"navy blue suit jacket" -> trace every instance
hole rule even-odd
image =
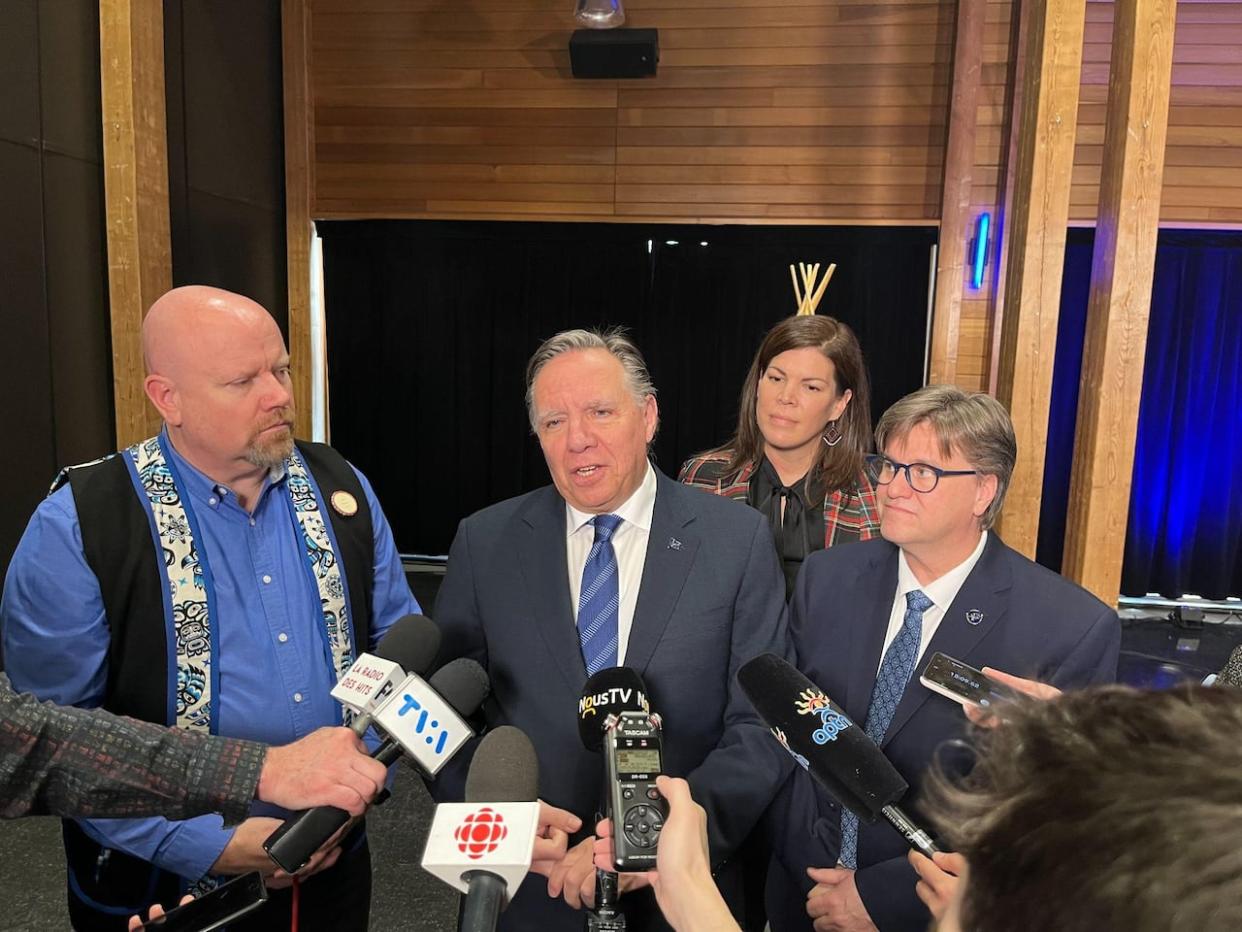
[[[657,491],[642,580],[624,662],[644,678],[653,708],[664,717],[665,773],[688,778],[695,798],[708,812],[714,863],[728,857],[756,823],[790,767],[734,682],[738,666],[765,650],[789,656],[784,617],[784,585],[765,518],[751,508],[679,484],[657,473]],[[582,816],[586,833],[592,833],[603,786],[602,754],[584,749],[577,728],[577,704],[587,677],[571,607],[566,554],[566,507],[556,488],[549,486],[480,511],[459,524],[434,616],[443,631],[442,658],[468,656],[483,664],[491,679],[495,707],[488,723],[517,725],[532,739],[539,757],[541,798]],[[531,876],[501,919],[502,928],[581,930],[584,916],[546,894],[546,877]],[[436,787],[436,796],[453,796],[465,763],[454,759]]]
[[[926,662],[937,650],[981,669],[984,665],[1067,688],[1115,681],[1120,643],[1118,614],[1085,590],[1010,549],[994,534],[938,627],[900,701],[881,748],[911,787],[902,808],[913,811],[923,777],[939,746],[965,732],[966,720],[959,704],[928,690],[917,680]],[[859,723],[865,722],[897,586],[898,547],[878,538],[810,554],[801,571],[790,606],[789,627],[800,669]],[[768,817],[775,855],[768,883],[768,908],[774,932],[812,928],[804,907],[811,886],[806,867],[834,867],[838,860],[840,808],[801,768],[783,786]],[[860,828],[856,883],[865,906],[880,932],[924,932],[931,918],[915,894],[916,875],[906,860],[908,844],[883,820]]]

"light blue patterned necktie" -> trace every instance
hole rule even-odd
[[[906,593],[907,606],[902,626],[885,654],[874,684],[864,730],[877,746],[882,742],[916,664],[922,637],[923,613],[934,604],[922,591],[917,589]],[[843,807],[841,818],[841,840],[839,856],[840,863],[847,868],[856,869],[859,821],[854,813]]]
[[[591,519],[595,529],[594,540],[584,568],[578,608],[578,628],[583,658],[589,677],[605,667],[617,666],[619,629],[618,624],[619,593],[617,560],[611,539],[623,519],[615,514],[604,514]]]

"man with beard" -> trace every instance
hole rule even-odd
[[[294,441],[289,356],[276,323],[261,306],[239,295],[203,286],[176,288],[156,301],[144,320],[145,393],[165,421],[160,434],[100,461],[67,470],[34,515],[11,562],[0,608],[7,671],[15,688],[67,705],[95,707],[197,732],[284,745],[342,718],[328,692],[359,651],[370,649],[398,617],[419,609],[408,588],[387,522],[366,479],[328,446]],[[284,812],[257,805],[240,825],[226,829],[217,815],[178,821],[147,819],[64,822],[69,911],[75,929],[124,929],[127,917],[156,901],[173,903],[187,885],[207,889],[220,877],[261,869],[274,889],[290,886],[261,848]],[[366,929],[370,893],[370,857],[360,827],[317,856],[299,890],[302,929]],[[286,889],[235,929],[288,926],[292,896]]]

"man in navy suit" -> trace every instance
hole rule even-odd
[[[1121,632],[1116,612],[1081,588],[1009,549],[990,528],[1000,510],[1016,457],[1016,441],[1008,414],[994,398],[933,385],[903,398],[882,416],[875,435],[880,454],[869,459],[869,469],[879,488],[882,538],[816,553],[805,562],[790,605],[789,626],[800,668],[867,730],[912,788],[906,801],[916,800],[924,775],[934,759],[953,769],[951,740],[964,732],[962,707],[922,686],[917,675],[938,650],[979,669],[986,665],[1068,689],[1115,680]],[[813,928],[818,932],[926,930],[931,917],[915,895],[916,875],[906,859],[908,844],[885,822],[862,826],[798,769],[781,789],[769,815],[776,854],[769,874],[767,904],[773,932]]]
[[[553,336],[536,351],[527,369],[527,407],[554,484],[490,507],[461,522],[434,613],[443,631],[443,655],[475,657],[489,671],[497,713],[490,724],[514,724],[530,735],[539,756],[541,797],[594,825],[603,786],[603,756],[583,749],[577,726],[577,706],[588,675],[611,665],[631,667],[644,678],[650,702],[664,720],[664,773],[685,777],[710,815],[713,864],[727,897],[741,878],[726,860],[757,821],[789,768],[734,681],[738,666],[765,650],[787,655],[783,583],[766,522],[756,511],[679,484],[656,472],[647,455],[659,421],[654,389],[639,351],[621,333],[574,330]],[[593,900],[593,837],[574,838],[562,862],[536,866],[548,877],[529,876],[500,922],[505,929],[581,930],[585,919],[571,908]],[[631,932],[658,924],[653,898],[643,889],[621,899]],[[436,794],[449,795],[463,765],[455,760]]]

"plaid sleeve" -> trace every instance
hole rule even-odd
[[[112,715],[102,710],[82,710],[38,702],[34,697],[14,693],[6,677],[0,674],[0,816],[8,818],[34,814],[117,818],[157,815],[179,820],[210,812],[222,812],[230,823],[246,818],[267,749],[252,742],[196,735]]]
[[[825,547],[879,537],[880,522],[877,496],[873,485],[865,475],[860,474],[852,488],[836,490],[825,497]]]

